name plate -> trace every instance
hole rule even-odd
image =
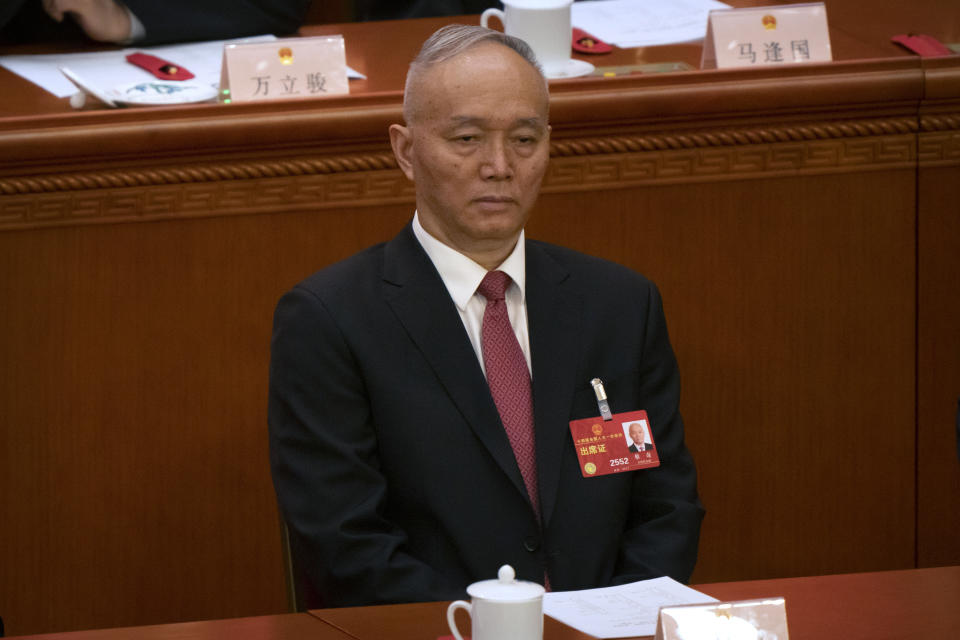
[[[655,640],[759,640],[789,640],[784,597],[775,598],[687,605],[660,608],[656,627]]]
[[[343,36],[337,35],[306,38],[289,38],[266,42],[231,44],[224,45],[220,88],[221,103],[308,98],[349,93]]]
[[[821,3],[816,3],[710,11],[701,62],[702,69],[743,67],[814,62],[830,62],[832,57],[825,6]]]

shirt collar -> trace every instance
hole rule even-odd
[[[455,304],[461,312],[466,310],[467,305],[487,272],[485,268],[463,254],[450,247],[428,233],[419,221],[418,213],[415,213],[412,225],[415,236],[422,246],[437,269]],[[496,268],[508,274],[519,290],[523,301],[525,294],[525,233],[522,229],[512,253]]]

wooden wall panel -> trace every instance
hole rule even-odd
[[[958,447],[957,417],[960,412],[960,134],[951,136],[955,160],[923,168],[920,173],[919,224],[919,270],[918,395],[918,565],[923,567],[960,564],[960,453]]]
[[[925,60],[925,102],[921,109],[918,151],[918,327],[918,431],[918,517],[918,566],[960,564],[960,544],[957,534],[960,528],[960,438],[956,422],[960,417],[960,298],[957,294],[960,280],[960,69],[950,57]],[[960,27],[960,16],[955,16],[955,27]]]
[[[5,310],[0,315],[0,362],[4,363],[0,397],[0,498],[4,520],[0,532],[0,611],[11,634],[152,623],[282,612],[285,608],[277,519],[266,449],[266,384],[272,309],[281,294],[306,274],[379,238],[389,238],[403,223],[409,208],[400,215],[386,211],[319,212],[39,229],[0,234],[0,294]]]
[[[529,233],[619,261],[648,275],[661,286],[683,381],[682,405],[688,438],[700,471],[700,485],[707,513],[695,582],[912,567],[914,542],[913,445],[909,437],[914,423],[913,354],[914,316],[913,171],[902,170],[852,175],[752,180],[543,197]]]

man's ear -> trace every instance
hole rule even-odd
[[[395,157],[400,168],[409,180],[414,181],[415,178],[412,159],[413,138],[409,128],[398,124],[392,124],[389,128],[389,133],[392,147]]]

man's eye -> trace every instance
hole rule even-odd
[[[538,135],[534,134],[518,134],[513,137],[515,143],[523,146],[536,144],[540,139]]]

